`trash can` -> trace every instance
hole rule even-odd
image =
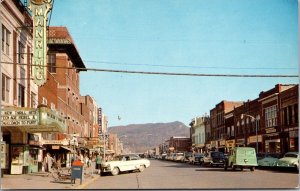
[[[72,163],[71,170],[71,183],[72,183],[76,184],[75,183],[76,178],[79,178],[80,180],[80,184],[82,184],[83,174],[83,163],[81,161],[77,160],[76,160]]]

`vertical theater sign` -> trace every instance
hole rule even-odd
[[[52,0],[30,0],[29,8],[32,12],[33,22],[33,47],[32,68],[34,81],[38,86],[42,86],[46,81],[47,77],[46,69],[47,70],[47,40],[46,36],[47,28],[48,13],[52,8]]]

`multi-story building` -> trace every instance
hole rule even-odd
[[[234,119],[234,110],[231,111],[224,114],[225,121],[225,129],[226,133],[225,150],[226,154],[231,148],[235,147],[235,136]]]
[[[190,151],[191,149],[191,141],[189,137],[173,136],[171,138],[170,136],[169,145],[169,150],[172,152],[181,152]]]
[[[72,38],[66,27],[49,27],[48,38],[48,48],[47,61],[48,59],[47,81],[43,86],[39,87],[39,102],[46,106],[66,119],[66,125],[67,127],[66,132],[43,133],[43,142],[47,152],[61,159],[66,166],[70,165],[70,156],[64,153],[69,152],[79,146],[84,146],[85,141],[78,137],[83,137],[88,136],[89,132],[90,116],[89,117],[90,112],[84,113],[89,116],[84,116],[82,110],[90,107],[86,107],[87,103],[81,104],[79,88],[79,72],[86,70],[83,62]]]
[[[284,152],[291,151],[299,151],[299,115],[298,111],[299,105],[299,85],[295,85],[295,86],[283,91],[279,94],[279,102],[281,103],[279,111],[280,112],[281,124],[281,132],[280,137],[282,141],[283,149]]]
[[[287,85],[277,84],[275,87],[265,92],[260,92],[258,101],[260,102],[261,108],[261,121],[260,121],[262,129],[263,135],[263,151],[265,152],[276,153],[283,153],[284,151],[284,139],[281,132],[282,130],[281,126],[282,122],[282,119],[280,115],[281,101],[280,103],[279,94],[282,92],[291,88],[295,86],[296,85]]]
[[[258,152],[262,150],[262,142],[261,125],[260,121],[261,115],[261,108],[257,98],[254,100],[250,101],[249,99],[247,102],[243,102],[243,105],[240,106],[235,108],[233,113],[234,117],[235,140],[236,147],[237,146],[253,146],[255,149],[257,146]]]
[[[191,125],[192,132],[195,132],[191,135],[192,137],[191,142],[192,140],[192,146],[194,151],[203,153],[205,149],[205,141],[206,143],[205,131],[206,125],[209,119],[207,116],[203,116],[205,117],[195,117],[192,121],[190,125]]]
[[[0,73],[2,82],[1,99],[1,147],[4,149],[2,153],[1,167],[4,173],[10,174],[18,174],[31,172],[36,172],[42,161],[42,157],[40,145],[41,132],[43,131],[44,125],[37,128],[38,122],[37,116],[39,112],[37,108],[38,102],[38,89],[37,85],[33,83],[32,79],[31,65],[32,40],[33,36],[30,27],[33,23],[30,14],[25,6],[19,1],[6,0],[0,2],[0,22],[1,40],[0,44],[1,49],[0,54],[1,68]],[[30,158],[33,160],[28,160]]]
[[[224,152],[225,150],[226,137],[227,133],[225,129],[225,119],[224,117],[226,113],[231,111],[236,107],[242,105],[242,102],[224,101],[219,102],[214,108],[210,110],[210,121],[212,138],[211,145],[212,149],[216,149],[220,151]]]
[[[212,140],[205,146],[209,149],[214,147],[220,151],[224,152],[228,152],[230,148],[237,146],[249,146],[255,148],[257,152],[278,153],[284,153],[290,151],[299,151],[298,130],[299,126],[298,107],[299,98],[298,97],[298,84],[277,84],[275,87],[267,91],[261,92],[257,98],[253,100],[248,100],[244,102],[222,102],[216,105],[216,107],[210,111],[211,138]],[[196,131],[193,127],[195,120],[193,120],[190,124],[192,128],[191,132],[195,135],[193,140],[195,143]],[[205,128],[206,140],[210,138],[208,134],[209,129]]]

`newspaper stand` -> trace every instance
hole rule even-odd
[[[80,180],[80,184],[82,184],[83,174],[83,164],[80,160],[76,160],[72,163],[71,172],[71,183],[72,183],[76,184],[75,183],[76,178],[79,178]]]

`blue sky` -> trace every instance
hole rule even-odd
[[[74,0],[55,0],[51,17],[50,26],[66,26],[71,34],[87,68],[166,72],[214,74],[268,74],[273,75],[280,74],[293,75],[298,74],[298,64],[299,60],[298,51],[298,0],[146,0],[90,0],[86,1]],[[172,76],[129,74],[97,72],[81,72],[80,90],[82,95],[88,94],[95,98],[97,102],[109,119],[109,126],[145,123],[180,121],[188,125],[193,117],[207,114],[215,105],[223,100],[240,101],[255,99],[261,91],[265,91],[272,88],[278,83],[298,83],[298,78],[240,78],[206,77]]]

